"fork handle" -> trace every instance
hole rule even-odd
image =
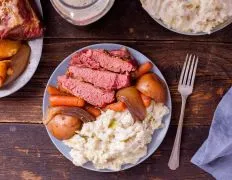
[[[172,170],[176,170],[179,166],[180,149],[181,139],[183,123],[185,107],[187,98],[188,97],[182,96],[182,102],[180,118],[179,120],[178,127],[176,135],[175,140],[172,151],[168,164],[169,168]]]

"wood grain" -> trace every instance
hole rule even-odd
[[[159,68],[164,75],[168,83],[171,92],[173,104],[173,115],[172,124],[176,125],[178,121],[181,101],[179,93],[177,91],[177,85],[183,63],[186,55],[189,52],[197,54],[200,58],[197,74],[194,92],[192,96],[189,98],[186,109],[185,126],[210,125],[213,114],[217,105],[224,93],[232,84],[232,60],[230,57],[230,53],[232,50],[232,46],[229,44],[212,43],[208,44],[201,43],[171,42],[173,41],[167,42],[125,41],[120,43],[134,48],[148,56]],[[102,42],[111,42],[111,41],[81,41],[74,39],[46,39],[45,42],[41,62],[34,76],[30,82],[18,92],[8,97],[1,99],[0,104],[0,122],[18,122],[41,123],[42,115],[41,109],[43,93],[47,82],[51,74],[60,62],[67,56],[76,50],[87,45]],[[118,41],[112,41],[118,43]]]
[[[89,171],[76,167],[59,153],[51,142],[43,125],[7,124],[0,124],[0,139],[4,139],[4,141],[0,141],[0,179],[24,179],[23,177],[34,179],[83,179],[87,180],[102,179],[120,179],[125,180],[129,178],[134,179],[162,179],[174,180],[179,179],[212,179],[212,178],[189,162],[197,147],[201,145],[203,141],[207,136],[208,127],[185,128],[183,132],[183,139],[181,149],[181,167],[176,171],[171,171],[167,166],[167,164],[173,142],[176,126],[170,128],[168,133],[164,141],[156,153],[154,153],[152,157],[148,159],[140,165],[131,169],[117,173],[100,173]]]
[[[64,20],[54,9],[51,5],[49,1],[45,0],[41,0],[44,10],[44,19],[47,29],[46,34],[46,38],[67,38],[90,39],[99,39],[103,40],[107,39],[118,40],[165,40],[163,41],[170,40],[192,41],[209,42],[231,42],[232,39],[227,37],[232,37],[232,25],[223,30],[218,32],[211,35],[201,36],[188,36],[180,35],[171,31],[167,30],[154,21],[146,12],[142,7],[139,0],[116,0],[114,5],[110,11],[101,19],[97,22],[85,27],[80,27],[74,26]]]
[[[208,179],[213,179],[209,175],[193,165],[189,161],[193,155],[207,137],[210,124],[216,107],[222,96],[229,88],[232,84],[232,61],[231,57],[232,47],[232,25],[210,36],[185,36],[176,34],[165,29],[155,22],[142,8],[139,0],[134,1],[128,0],[116,0],[114,6],[108,14],[96,23],[85,27],[79,27],[71,25],[59,16],[51,5],[50,1],[45,0],[41,0],[44,12],[44,23],[46,26],[46,31],[42,58],[38,68],[35,74],[28,84],[20,90],[12,95],[0,100],[0,179],[23,179],[27,180],[58,179],[112,180],[145,179],[151,180]],[[60,62],[71,53],[78,49],[91,44],[103,42],[119,43],[135,48],[149,57],[159,68],[165,76],[171,92],[173,104],[173,110],[171,126],[165,139],[155,154],[140,165],[129,170],[118,173],[98,173],[75,167],[72,163],[63,157],[52,144],[43,125],[39,124],[42,118],[41,106],[45,86],[51,74]],[[187,104],[186,114],[184,122],[183,137],[181,148],[181,167],[176,171],[170,171],[167,166],[176,131],[176,127],[180,109],[180,97],[177,91],[177,85],[184,59],[187,53],[195,53],[200,57],[199,68],[198,68],[194,92]]]

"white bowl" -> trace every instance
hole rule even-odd
[[[202,32],[195,33],[191,32],[186,32],[175,30],[177,29],[170,28],[165,24],[164,24],[162,20],[155,18],[151,15],[148,13],[155,21],[165,28],[173,32],[180,34],[192,36],[208,35],[209,35],[216,32],[221,30],[223,29],[232,23],[232,17],[223,23],[218,25],[219,26],[216,26],[213,30],[212,29],[210,33]]]

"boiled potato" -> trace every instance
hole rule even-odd
[[[20,41],[4,40],[0,40],[0,59],[4,59],[9,58],[16,54],[21,46],[21,45]]]
[[[143,103],[142,99],[138,90],[134,86],[130,86],[130,87],[123,88],[119,90],[116,94],[117,100],[126,104],[126,105],[134,120],[137,120],[142,121],[145,119],[146,115],[146,109]]]
[[[25,44],[22,44],[18,52],[11,58],[12,63],[11,64],[11,74],[13,75],[8,76],[5,82],[4,81],[4,86],[8,85],[10,83],[16,79],[23,73],[27,66],[29,62],[30,54],[31,50],[29,45]]]
[[[144,75],[139,78],[136,84],[136,88],[143,94],[154,99],[155,102],[160,103],[165,103],[166,101],[167,92],[165,84],[156,74],[152,73],[149,73]]]
[[[66,115],[58,114],[52,120],[51,119],[47,125],[48,129],[52,134],[55,137],[60,140],[63,140],[71,138],[75,133],[75,131],[80,129],[82,124],[81,120],[75,117]]]

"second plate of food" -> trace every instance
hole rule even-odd
[[[154,153],[164,139],[170,123],[172,106],[170,92],[164,77],[157,67],[146,56],[134,49],[122,45],[104,43],[106,44],[97,44],[85,47],[75,52],[62,61],[50,77],[44,94],[43,105],[43,121],[46,126],[48,134],[59,151],[75,165],[94,171],[107,172],[113,172],[128,169],[142,162]]]
[[[29,82],[36,70],[40,61],[41,56],[42,52],[43,42],[43,28],[40,16],[42,16],[42,9],[41,5],[40,0],[36,0],[29,3],[23,0],[22,2],[22,6],[18,7],[10,1],[3,3],[1,7],[3,9],[8,7],[6,6],[13,6],[16,10],[19,9],[28,13],[27,17],[32,19],[28,20],[23,19],[23,23],[21,23],[22,19],[19,12],[19,14],[9,11],[9,14],[1,14],[3,20],[5,15],[7,20],[11,17],[21,21],[15,21],[15,27],[6,27],[0,34],[4,40],[0,40],[0,98],[5,97],[14,93],[20,89]],[[15,29],[15,32],[11,34],[10,32],[13,31],[9,28]],[[5,29],[7,33],[3,33]],[[15,38],[17,40],[11,40]]]

